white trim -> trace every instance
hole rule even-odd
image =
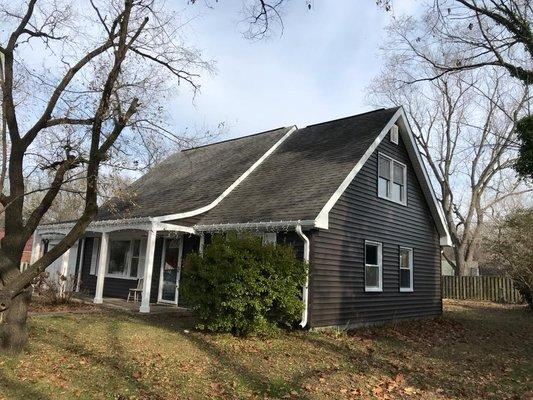
[[[153,267],[153,263],[155,248],[157,231],[153,228],[148,231],[148,236],[146,242],[145,260],[145,264],[143,280],[142,297],[141,304],[139,310],[140,313],[150,313],[150,299],[152,279]]]
[[[338,200],[373,153],[390,130],[391,126],[398,122],[402,124],[405,129],[400,129],[400,135],[406,135],[403,139],[413,167],[429,205],[430,210],[437,225],[440,236],[440,244],[444,246],[451,246],[452,244],[443,212],[434,192],[431,182],[417,146],[410,127],[402,106],[391,118],[374,141],[347,176],[322,209],[315,220],[315,227],[329,229],[329,213]]]
[[[295,231],[304,242],[303,256],[303,260],[307,265],[308,268],[306,276],[306,281],[302,290],[302,299],[304,304],[304,308],[302,312],[302,319],[300,325],[303,329],[308,323],[309,284],[309,271],[310,249],[310,242],[308,237],[303,233],[301,225],[296,225]]]
[[[414,292],[414,284],[413,280],[414,276],[413,270],[414,272],[414,252],[413,248],[409,247],[401,246],[399,248],[399,255],[398,259],[399,263],[399,291],[402,292]],[[402,288],[401,283],[401,270],[407,268],[402,268],[401,265],[401,250],[408,250],[409,252],[409,266],[408,270],[410,271],[410,286],[407,288]]]
[[[156,220],[156,218],[147,217],[137,218],[113,220],[94,221],[90,223],[85,232],[106,233],[124,230],[139,230],[146,231],[154,228],[159,231],[169,231],[176,232],[195,233],[194,228],[162,222]],[[62,223],[38,226],[37,230],[39,234],[54,234],[63,235],[67,234],[74,225],[74,222],[69,222],[65,223]]]
[[[253,164],[221,194],[211,203],[203,207],[190,211],[163,216],[155,218],[155,221],[161,222],[191,217],[208,211],[216,206],[244,180],[267,158],[294,132],[298,129],[296,126],[292,126],[288,131]]]
[[[383,244],[380,242],[368,240],[365,240],[364,245],[365,246],[364,251],[364,265],[365,287],[365,292],[383,292],[383,259],[382,255],[383,251]],[[379,276],[378,274],[379,282],[379,286],[367,286],[366,281],[366,270],[367,266],[374,267],[379,267]],[[369,245],[377,246],[378,250],[377,259],[378,264],[374,265],[375,264],[369,264],[367,265],[366,260],[366,246]]]
[[[97,281],[96,285],[94,303],[97,304],[103,304],[103,291],[105,279],[105,273],[107,268],[106,263],[108,250],[109,234],[107,233],[103,233],[100,241],[100,245],[98,258],[97,271]]]
[[[238,230],[266,230],[264,231],[295,227],[299,225],[307,227],[317,227],[316,220],[288,220],[286,221],[253,222],[243,223],[212,224],[210,225],[195,225],[194,228],[196,232],[211,232],[215,231]]]
[[[378,151],[378,156],[377,185],[377,196],[382,199],[390,201],[400,205],[407,206],[407,165],[386,154],[382,152]],[[379,157],[387,158],[390,162],[389,172],[390,172],[390,183],[389,190],[392,197],[392,190],[394,183],[394,164],[397,164],[403,167],[403,181],[404,179],[402,198],[403,196],[403,201],[396,200],[391,197],[382,196],[379,192],[379,181],[380,177],[379,172]]]

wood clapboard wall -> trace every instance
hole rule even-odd
[[[513,282],[510,278],[501,276],[442,276],[442,290],[443,298],[456,299],[490,300],[490,301],[510,303],[521,303],[523,300],[518,290],[514,288]]]

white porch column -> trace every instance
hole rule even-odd
[[[32,245],[32,249],[30,259],[30,264],[32,264],[36,262],[40,257],[41,256],[42,242],[41,236],[36,232],[34,232]]]
[[[203,255],[204,246],[205,242],[205,238],[204,233],[202,233],[200,234],[199,245],[199,254],[202,255]]]
[[[153,228],[148,231],[147,244],[146,242],[145,264],[143,281],[143,285],[142,298],[141,305],[139,311],[141,313],[150,313],[150,300],[153,266],[154,254],[155,250],[156,236],[157,231]]]
[[[96,291],[94,301],[95,304],[103,304],[103,292],[107,261],[108,255],[108,251],[109,233],[104,232],[102,235],[100,245],[100,252],[98,260],[97,271],[97,276]]]
[[[60,281],[59,282],[59,291],[60,297],[62,297],[65,291],[66,280],[63,280],[63,277],[67,278],[68,269],[70,254],[70,248],[64,253],[63,254],[61,260],[61,265],[60,272],[61,276],[59,277]]]

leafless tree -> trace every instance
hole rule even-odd
[[[411,18],[394,21],[390,28],[389,38],[384,50],[387,57],[386,67],[369,88],[370,100],[374,104],[404,105],[420,149],[434,178],[453,242],[454,258],[450,262],[458,274],[468,274],[479,248],[482,230],[487,212],[507,198],[530,192],[532,188],[516,178],[512,168],[516,160],[515,139],[515,124],[526,112],[530,99],[527,88],[496,67],[462,71],[441,75],[437,79],[416,81],[416,76],[435,73],[438,69],[406,44],[405,31],[411,29],[415,21]],[[439,52],[446,53],[450,45],[442,42]]]
[[[172,134],[165,126],[164,100],[183,82],[196,91],[198,71],[211,69],[211,64],[203,61],[199,52],[183,45],[178,16],[166,11],[165,5],[155,0],[90,0],[79,2],[64,1],[29,0],[20,2],[6,1],[0,3],[0,31],[2,130],[2,154],[0,170],[0,203],[5,223],[5,236],[0,242],[0,349],[19,351],[27,342],[26,323],[27,308],[32,280],[76,242],[97,213],[97,197],[101,175],[109,168],[130,168],[137,158],[135,145],[166,138],[181,144],[189,138]],[[83,207],[73,228],[58,244],[23,272],[18,270],[24,245],[60,194],[68,190],[75,182],[83,184]],[[30,193],[40,194],[33,208],[25,207],[25,201]],[[36,53],[46,57],[35,57]]]
[[[495,66],[503,68],[512,76],[528,85],[533,83],[533,3],[529,0],[426,0],[425,5],[427,10],[426,15],[430,29],[423,32],[413,29],[406,33],[406,42],[416,54],[434,66],[432,75],[415,78],[428,80],[435,79],[450,72]],[[244,3],[244,11],[249,27],[245,33],[247,37],[262,38],[280,27],[283,32],[283,9],[291,0],[249,0]],[[380,7],[388,11],[394,12],[394,0],[372,0]],[[441,41],[446,41],[450,50],[445,54],[439,53],[438,48]],[[306,7],[311,8],[312,4],[309,0],[299,0]]]
[[[495,66],[505,69],[507,73],[528,85],[533,84],[533,3],[529,0],[434,0],[426,16],[433,28],[423,36],[414,31],[406,38],[413,50],[435,67],[435,74],[421,79],[432,79],[447,73],[491,66]],[[450,50],[445,54],[437,52],[433,44],[442,40]],[[424,46],[414,44],[423,41]]]

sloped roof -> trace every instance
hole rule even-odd
[[[128,189],[129,198],[120,200],[114,199],[103,205],[99,211],[98,220],[108,220],[126,218],[155,217],[185,212],[203,207],[213,202],[261,157],[289,132],[290,128],[279,128],[266,132],[182,151],[173,155],[132,184]]]
[[[198,225],[279,221],[314,220],[330,198],[399,108],[377,110],[363,114],[309,126],[292,133],[281,146],[215,207],[209,211],[199,220]]]

